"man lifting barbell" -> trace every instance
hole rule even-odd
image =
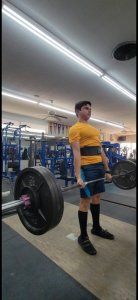
[[[112,178],[108,165],[108,161],[100,142],[100,132],[95,128],[87,123],[91,116],[91,101],[81,101],[75,104],[75,112],[78,118],[78,122],[70,128],[69,135],[69,141],[73,149],[75,174],[77,179],[77,183],[81,186],[80,193],[81,200],[80,201],[78,215],[80,227],[80,235],[78,238],[78,242],[84,251],[91,255],[95,255],[97,252],[92,244],[89,239],[87,231],[87,224],[88,210],[90,205],[90,209],[92,216],[93,224],[93,228],[91,229],[91,233],[100,237],[112,240],[114,239],[114,235],[103,229],[100,225],[100,193],[105,192],[104,180],[97,181],[85,187],[83,182],[97,179],[103,177],[106,173],[106,177],[109,182]]]
[[[14,196],[15,200],[11,202],[2,205],[2,214],[4,215],[9,213],[16,209],[21,222],[28,231],[35,235],[41,235],[56,227],[60,222],[62,218],[64,210],[64,205],[63,192],[77,188],[81,188],[81,200],[78,214],[80,223],[81,234],[78,240],[84,251],[92,255],[96,254],[96,250],[90,242],[87,233],[87,217],[90,200],[93,199],[90,208],[92,213],[93,223],[92,233],[109,239],[115,238],[112,234],[102,229],[99,222],[100,210],[100,193],[105,191],[104,186],[106,172],[106,177],[110,182],[111,178],[114,184],[121,189],[129,190],[135,188],[136,184],[136,165],[134,162],[127,160],[120,161],[113,165],[111,172],[112,176],[107,172],[109,171],[107,159],[102,148],[100,143],[98,130],[91,126],[87,122],[91,114],[91,104],[88,100],[80,103],[76,104],[76,114],[78,115],[79,121],[70,130],[69,136],[74,152],[74,165],[77,178],[77,183],[68,187],[61,188],[52,172],[47,168],[40,166],[26,168],[19,172],[15,182],[14,191]],[[5,193],[1,195],[5,196]]]

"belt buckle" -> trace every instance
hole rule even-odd
[[[99,153],[97,154],[101,154],[101,149],[99,147],[97,152]]]

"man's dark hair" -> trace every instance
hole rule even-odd
[[[75,112],[77,116],[78,112],[79,111],[80,111],[83,106],[89,104],[91,107],[91,103],[92,102],[88,101],[84,100],[86,101],[80,101],[75,104]]]

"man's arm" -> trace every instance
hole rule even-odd
[[[110,171],[109,166],[108,165],[109,161],[106,155],[105,154],[105,153],[102,147],[101,148],[101,153],[102,161],[104,165],[105,171]],[[106,173],[106,178],[109,182],[110,180],[111,182],[112,178],[111,174]]]
[[[106,171],[110,171],[108,164],[109,161],[106,155],[105,154],[105,153],[102,147],[101,148],[101,153],[102,161],[104,165],[104,167]]]
[[[83,180],[82,182],[81,175],[81,159],[80,150],[80,146],[78,141],[74,141],[76,142],[73,142],[71,146],[72,146],[73,153],[74,157],[74,167],[75,175],[77,179],[77,183],[83,187],[84,187]]]

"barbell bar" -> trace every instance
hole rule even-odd
[[[19,205],[23,203],[23,201],[21,200],[14,200],[16,201],[7,202],[9,203],[2,204],[2,212],[5,212],[6,210],[12,208],[10,209],[18,207]]]
[[[28,195],[21,195],[23,196],[19,199],[21,200],[16,200],[3,204],[2,205],[2,212],[6,212],[4,211],[11,209],[15,208],[14,209],[21,205],[24,205],[23,197],[25,197]],[[73,189],[81,187],[77,184],[75,184],[73,185],[65,188],[61,188],[62,192],[65,192]],[[88,182],[84,182],[84,184],[85,186],[91,183],[97,182],[105,179],[106,178],[102,178],[94,180]],[[28,207],[30,203],[28,201]],[[29,201],[29,198],[28,199]]]
[[[62,193],[80,187],[80,185],[76,184],[65,188],[61,188],[57,182],[55,177],[52,172],[45,168],[40,166],[41,167],[36,167],[26,168],[18,175],[15,183],[14,194],[14,198],[20,200],[16,200],[11,203],[5,204],[2,205],[2,212],[11,208],[17,208],[17,212],[20,219],[22,223],[29,232],[36,235],[40,235],[45,233],[58,225],[61,221],[64,209],[64,201]],[[112,179],[114,184],[118,187],[124,189],[133,189],[136,185],[136,164],[131,161],[125,160],[119,162],[113,166],[112,171]],[[85,188],[88,184],[92,184],[105,179],[106,178],[100,178],[85,183]]]
[[[89,184],[90,184],[100,181],[104,180],[104,183],[112,183],[112,181],[105,180],[105,177],[104,177],[97,179],[86,182],[84,182],[84,188]],[[77,188],[81,188],[79,184],[75,184],[73,185],[68,187],[62,188],[61,187],[62,192],[64,192]],[[114,180],[116,178],[124,177],[129,176],[129,175],[134,173],[134,171],[128,171],[130,172],[126,172],[125,174],[115,175],[113,175],[112,178]]]
[[[29,199],[30,199],[29,197],[27,198],[28,202],[28,204],[26,204],[25,200],[24,200],[27,195],[21,195],[23,196],[19,199],[21,200],[16,200],[6,203],[2,205],[2,211],[5,212],[7,210],[11,209],[15,208],[14,209],[21,205],[26,205],[26,206],[28,205],[29,206],[30,204]],[[104,177],[102,178],[101,178],[93,180],[86,182],[84,182],[84,188],[89,184],[97,182],[104,180],[105,183],[110,183],[113,181],[109,181],[105,180],[105,177]],[[82,187],[78,184],[74,184],[74,185],[68,187],[62,188],[61,189],[62,192],[64,192],[72,190],[77,188],[81,188]],[[113,174],[112,179],[119,177],[124,177],[128,175],[133,173],[135,171],[128,171],[130,172],[126,172],[126,174],[118,175],[114,175]]]
[[[27,197],[27,195],[22,195],[21,199],[20,200],[16,200],[6,203],[2,205],[2,211],[4,212],[8,209],[13,208],[15,209],[16,208],[20,205],[25,205],[25,203],[23,199],[23,197]],[[84,188],[89,184],[104,180],[105,183],[110,183],[113,181],[106,181],[104,176],[103,178],[101,178],[93,180],[86,182],[84,182]],[[79,184],[75,184],[73,185],[68,187],[62,188],[61,189],[62,192],[64,192],[78,188],[82,188],[81,187]],[[127,176],[128,175],[133,173],[135,171],[130,171],[125,174],[120,175],[116,175],[112,176],[112,178],[123,177]],[[29,201],[28,200],[28,205],[30,205]],[[29,199],[30,198],[26,199],[29,200]]]

